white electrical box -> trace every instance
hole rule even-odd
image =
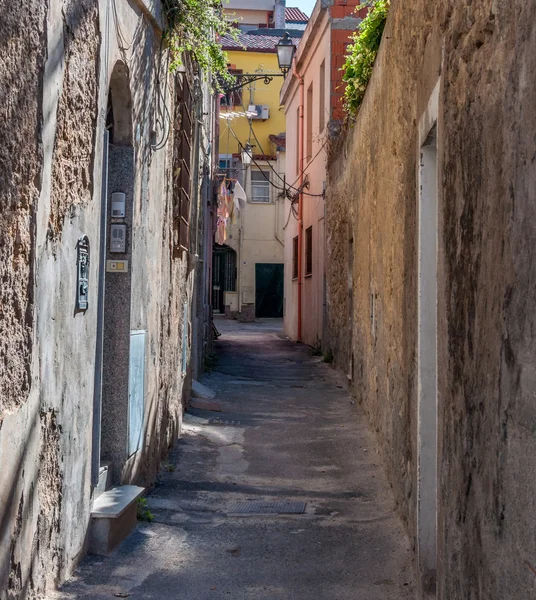
[[[126,253],[126,224],[111,224],[110,235],[110,253]]]
[[[119,192],[112,193],[111,214],[112,218],[124,218],[126,215],[126,197],[125,193]]]

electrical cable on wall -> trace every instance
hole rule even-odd
[[[306,168],[301,170],[304,176],[307,170],[322,151],[325,147],[328,141],[327,137],[320,148],[314,156],[309,162]],[[252,120],[248,117],[248,123],[252,134],[257,143],[262,154],[264,155],[265,153],[259,140],[255,132],[252,124]],[[274,168],[268,162],[268,165],[278,178],[285,184],[287,183]],[[292,189],[297,190],[299,189],[294,187],[300,176],[289,186]],[[247,115],[247,111],[242,100],[242,108]],[[315,196],[319,197],[323,197],[326,195],[323,193]],[[306,194],[309,196],[314,196],[316,195],[310,194]]]
[[[308,187],[309,185],[308,181],[306,181],[301,189],[293,186],[281,187],[273,183],[270,179],[265,177],[271,186],[283,192],[285,196],[291,199],[289,195],[291,190],[295,191],[297,195],[300,193],[309,197],[324,197],[324,193],[320,194],[311,194],[303,191],[303,187]],[[230,125],[229,126],[229,130],[233,136],[236,140],[241,150],[247,151],[243,144],[242,144]],[[264,174],[263,167],[251,155],[252,161],[259,170]],[[273,171],[273,166],[269,165],[272,169]],[[283,183],[286,182],[282,179]],[[279,178],[281,178],[278,173]]]

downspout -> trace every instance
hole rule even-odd
[[[299,138],[298,151],[299,179],[298,212],[298,315],[297,340],[302,342],[302,300],[303,278],[303,183],[304,178],[303,173],[304,132],[304,81],[302,76],[300,76],[294,63],[293,75],[299,79],[300,93],[299,116]]]

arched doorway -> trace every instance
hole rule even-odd
[[[120,60],[114,67],[109,85],[104,156],[105,192],[102,199],[101,242],[101,258],[100,273],[104,295],[100,317],[101,331],[101,356],[100,365],[101,381],[99,470],[101,477],[99,488],[122,483],[123,471],[128,458],[140,448],[143,434],[144,398],[145,332],[131,332],[132,248],[133,201],[134,195],[135,167],[132,128],[132,101],[130,92],[128,67]]]

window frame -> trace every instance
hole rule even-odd
[[[326,87],[325,82],[326,77],[325,74],[325,65],[326,61],[325,57],[320,66],[319,81],[319,134],[322,134],[324,130],[326,125],[325,104],[326,104],[325,91]]]
[[[250,192],[249,202],[255,204],[267,205],[272,203],[271,190],[271,183],[270,174],[269,170],[257,169],[252,168],[250,172]],[[266,188],[268,192],[267,200],[261,199],[256,199],[254,192],[254,188],[260,186],[254,185],[253,174],[255,173],[261,173],[263,177],[261,178],[265,180],[263,181],[256,180],[255,184],[259,183],[264,184],[264,181],[267,183]],[[260,188],[263,189],[264,185]]]
[[[305,159],[308,164],[312,160],[313,152],[313,117],[314,95],[314,86],[312,81],[307,89],[306,100],[306,140]]]
[[[312,276],[313,268],[313,263],[312,232],[313,228],[312,225],[305,230],[305,267],[304,272],[306,278]]]
[[[231,154],[219,154],[218,157],[218,169],[221,171],[225,171],[229,172],[233,167],[233,155]],[[220,162],[225,162],[227,166],[225,167],[221,167]]]
[[[242,96],[243,88],[238,89],[223,95],[220,98],[220,107],[227,109],[238,107],[242,107],[243,103],[243,94]],[[229,65],[228,71],[231,76],[242,75],[244,70],[242,69],[231,68]]]
[[[298,236],[293,237],[292,254],[292,279],[293,281],[298,279],[298,264],[299,244],[299,240]]]

